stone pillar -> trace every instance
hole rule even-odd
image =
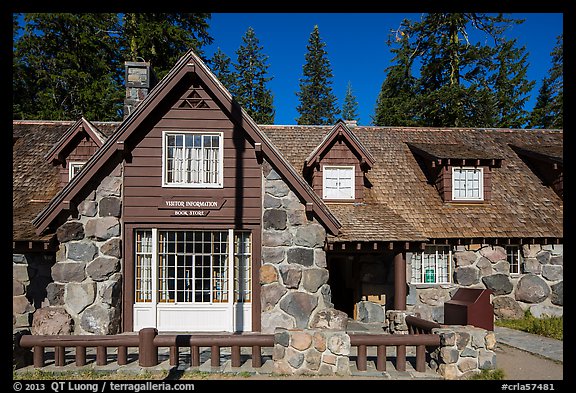
[[[302,375],[321,375],[325,376],[336,375],[350,375],[349,357],[351,348],[349,335],[345,331],[327,330],[295,329],[287,329],[277,328],[275,334],[275,341],[273,353],[274,371],[279,374]]]
[[[432,333],[440,335],[440,345],[430,356],[430,367],[441,375],[446,379],[454,380],[457,379],[466,379],[473,374],[478,373],[484,369],[496,369],[496,355],[494,351],[496,344],[496,340],[494,332],[471,326],[450,325],[446,327],[433,329]]]

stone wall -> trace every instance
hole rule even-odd
[[[43,307],[35,311],[31,330],[33,334],[115,334],[119,332],[121,311],[121,286],[122,282],[121,265],[121,191],[122,187],[121,168],[120,165],[78,206],[78,217],[71,217],[56,230],[60,248],[56,255],[56,262],[51,268],[52,282],[46,286],[46,300]]]
[[[305,329],[317,323],[319,318],[316,314],[321,311],[332,308],[330,287],[327,283],[328,275],[324,246],[326,235],[325,228],[314,219],[310,221],[306,215],[305,206],[270,165],[264,160],[263,167],[263,187],[262,264],[260,268],[261,300],[261,328],[263,333],[274,333],[276,327]]]
[[[430,354],[430,359],[429,364],[430,368],[438,373],[445,379],[451,380],[458,379],[465,379],[472,375],[486,369],[496,369],[496,355],[494,351],[496,344],[496,339],[494,333],[483,329],[471,326],[448,326],[446,327],[433,329],[432,333],[440,335],[441,345]]]
[[[457,246],[453,251],[454,269],[453,276],[454,284],[439,285],[425,284],[409,284],[409,291],[407,301],[408,309],[420,313],[422,318],[444,323],[444,302],[450,299],[458,287],[477,288],[486,288],[493,291],[492,301],[496,318],[517,319],[523,317],[525,310],[529,310],[535,317],[563,315],[563,245],[523,245],[521,250],[523,261],[520,267],[521,274],[511,275],[505,248],[499,246],[483,245]],[[410,281],[411,270],[410,259],[407,257],[407,280]]]

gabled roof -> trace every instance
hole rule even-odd
[[[324,224],[329,232],[337,234],[341,224],[312,189],[276,148],[251,118],[233,99],[231,95],[202,61],[192,51],[188,51],[175,65],[171,70],[125,120],[121,124],[116,131],[92,157],[85,165],[82,171],[76,176],[55,196],[47,207],[32,221],[37,228],[37,233],[42,233],[61,214],[66,212],[70,207],[71,202],[89,182],[92,174],[97,173],[104,168],[106,163],[125,151],[125,143],[136,130],[150,117],[162,110],[159,105],[170,93],[177,86],[185,81],[189,75],[195,74],[207,87],[221,107],[231,120],[240,126],[260,148],[264,157],[285,176],[288,183],[306,204],[310,204],[316,217]]]
[[[375,154],[376,160],[370,172],[366,175],[372,186],[364,191],[363,204],[327,204],[342,224],[341,233],[329,241],[400,240],[419,241],[423,238],[431,239],[548,238],[563,238],[563,201],[551,188],[544,185],[538,177],[512,149],[509,145],[562,145],[562,130],[387,127],[372,127],[358,126],[353,130],[365,147]],[[444,145],[455,146],[471,146],[476,150],[490,152],[481,156],[502,158],[502,166],[491,174],[492,196],[490,200],[478,205],[457,205],[444,202],[433,184],[429,183],[415,155],[408,145]],[[331,131],[333,127],[262,125],[261,128],[279,148],[295,167],[303,168],[307,153],[319,145]]]
[[[312,166],[330,147],[332,143],[338,136],[342,136],[350,145],[356,154],[358,154],[361,158],[362,163],[370,168],[374,165],[375,159],[358,138],[350,129],[343,120],[339,120],[333,127],[332,129],[305,159],[304,163],[306,168]]]
[[[77,122],[65,121],[13,120],[13,138],[15,142],[12,147],[13,151],[13,184],[12,191],[13,201],[12,218],[13,226],[12,235],[14,241],[48,241],[51,236],[38,236],[32,223],[32,219],[44,208],[57,193],[60,188],[60,176],[59,169],[46,160],[47,154],[69,131]],[[111,134],[118,124],[110,122],[97,122],[98,128],[103,131],[104,135]]]
[[[82,136],[85,132],[100,149],[107,138],[102,132],[89,121],[83,117],[82,117],[74,123],[66,132],[54,146],[44,157],[50,162],[54,161],[61,162],[65,159],[64,155],[66,150],[70,150],[76,146],[71,146],[75,143],[78,143],[78,136]]]

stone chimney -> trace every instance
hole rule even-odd
[[[154,86],[156,82],[155,76],[151,68],[150,63],[146,62],[125,62],[125,78],[126,94],[124,102],[124,119],[126,119],[135,109],[139,103],[145,99],[149,92]]]
[[[346,120],[344,121],[347,127],[351,128],[356,127],[358,126],[357,121],[358,120]]]

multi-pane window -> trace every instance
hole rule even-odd
[[[484,200],[483,191],[483,168],[461,167],[452,167],[452,200]]]
[[[212,303],[229,302],[229,278],[230,258],[234,259],[234,301],[239,302],[249,302],[251,295],[251,238],[249,232],[235,232],[233,254],[229,242],[229,231],[208,231],[138,230],[136,234],[135,266],[136,302],[151,302],[152,298],[154,278],[153,272],[156,276],[156,294],[158,303]],[[157,246],[156,252],[152,251],[154,242]]]
[[[236,303],[245,302],[247,303],[251,301],[251,262],[252,258],[251,241],[250,232],[238,232],[235,234],[234,257],[234,299]]]
[[[509,264],[510,268],[510,274],[520,274],[520,268],[522,261],[521,247],[517,245],[507,245],[506,248],[507,256],[507,260]]]
[[[164,161],[163,184],[169,186],[206,187],[221,187],[223,176],[223,156],[222,133],[195,133],[191,132],[181,133],[164,132]]]
[[[70,162],[69,165],[69,171],[68,173],[69,177],[69,181],[77,175],[85,164],[84,162]]]
[[[158,302],[181,302],[199,303],[220,302],[228,300],[227,261],[227,232],[187,231],[163,231],[158,231]]]
[[[323,166],[323,199],[354,199],[355,195],[354,166]]]
[[[452,255],[450,246],[426,246],[424,251],[412,254],[411,262],[412,276],[411,283],[429,283],[433,284],[450,283],[452,274]]]
[[[136,302],[152,302],[152,231],[138,231],[136,234],[135,271],[135,294]]]

